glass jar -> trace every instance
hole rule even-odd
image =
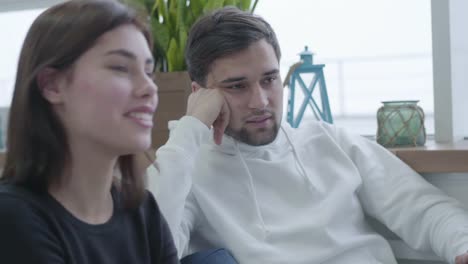
[[[383,106],[378,109],[377,114],[378,127],[377,134],[377,142],[385,147],[416,146],[424,146],[426,139],[426,133],[424,125],[424,113],[421,107],[416,104],[420,101],[383,101]]]

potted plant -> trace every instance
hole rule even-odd
[[[184,58],[184,53],[188,32],[195,21],[204,14],[213,10],[226,6],[235,6],[243,10],[253,12],[259,0],[250,1],[252,0],[125,0],[130,3],[134,4],[143,9],[149,14],[153,33],[155,41],[154,50],[154,57],[157,63],[158,70],[161,72],[167,72],[186,71],[186,66]]]
[[[139,8],[148,13],[151,24],[154,41],[153,54],[156,64],[156,83],[159,88],[159,104],[157,113],[155,116],[155,127],[153,130],[153,147],[157,148],[167,141],[169,131],[167,125],[168,121],[178,119],[184,115],[186,110],[186,100],[191,91],[190,86],[191,82],[186,71],[187,69],[184,58],[186,42],[189,30],[195,21],[206,13],[225,6],[235,6],[243,10],[253,12],[257,4],[258,0],[151,0],[126,0],[124,1]]]

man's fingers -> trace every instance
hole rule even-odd
[[[224,101],[223,105],[219,114],[219,115],[213,124],[213,130],[215,143],[219,145],[221,144],[225,129],[226,129],[229,123],[230,114],[230,110],[226,102]]]
[[[217,145],[220,145],[222,142],[222,137],[224,132],[217,128],[214,128],[214,140]]]
[[[230,110],[220,89],[216,88],[202,88],[193,92],[189,95],[187,106],[187,115],[192,116],[198,119],[208,127],[213,129],[213,134],[216,144],[220,144],[225,130],[229,123],[230,114]]]
[[[192,116],[198,119],[210,128],[221,113],[223,104],[225,104],[223,96],[218,89],[204,89],[199,89],[191,94],[190,94],[187,105],[187,115]]]
[[[226,127],[227,127],[227,123],[225,119],[227,119],[221,114],[220,114],[213,124],[213,130],[215,143],[219,145],[221,144],[223,135]]]
[[[455,262],[455,264],[468,264],[468,253],[466,253],[462,255],[456,257]]]
[[[230,111],[229,106],[225,100],[224,101],[224,105],[223,103],[220,115],[222,116],[221,122],[222,122],[220,126],[222,126],[221,127],[223,134],[228,125],[230,120]]]

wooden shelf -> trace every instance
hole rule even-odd
[[[459,142],[447,144],[439,144],[429,140],[424,147],[392,148],[388,149],[415,170],[420,173],[459,173],[468,172],[468,140],[464,140]],[[5,153],[0,151],[0,168],[3,167],[5,160]]]
[[[432,141],[428,141],[425,146],[421,147],[395,148],[388,149],[415,170],[420,173],[453,173],[468,172],[468,140],[463,140],[458,142],[444,144],[436,143]]]

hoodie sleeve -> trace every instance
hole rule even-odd
[[[194,227],[199,216],[200,211],[195,199],[191,194],[192,182],[192,175],[191,175],[196,157],[201,145],[209,137],[209,130],[204,124],[194,117],[186,116],[179,120],[173,129],[171,129],[170,136],[168,142],[157,150],[156,157],[155,166],[148,170],[148,174],[151,190],[155,195],[161,210],[168,223],[170,229],[173,235],[175,244],[179,253],[179,258],[187,253],[190,234]]]
[[[362,178],[362,185],[358,193],[359,198],[366,212],[383,223],[411,246],[419,250],[431,250],[449,262],[454,263],[455,257],[468,251],[468,213],[465,207],[458,201],[449,197],[429,183],[393,154],[376,143],[361,136],[348,134],[336,128],[329,127],[326,129],[333,133],[342,148],[349,156],[359,171]]]

